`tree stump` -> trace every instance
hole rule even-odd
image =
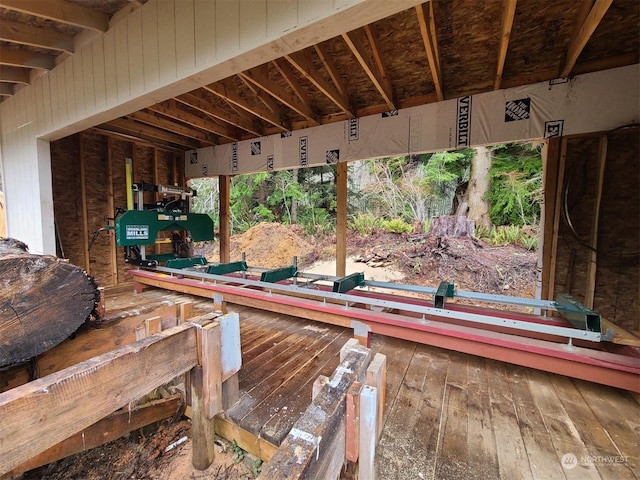
[[[17,240],[8,238],[0,238],[0,368],[11,365],[24,362],[62,342],[78,329],[93,312],[99,301],[99,294],[96,282],[80,268],[53,256],[29,254],[25,244]]]
[[[444,237],[448,236],[455,237],[461,237],[468,236],[472,238],[474,237],[475,222],[464,216],[456,216],[450,215],[448,216],[440,216],[432,218],[429,234],[438,237]]]

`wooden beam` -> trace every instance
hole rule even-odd
[[[0,83],[0,96],[12,96],[14,93],[14,85],[10,83]]]
[[[571,73],[575,65],[580,54],[595,30],[611,5],[614,0],[596,0],[590,12],[583,24],[577,30],[569,44],[566,54],[566,62],[560,73],[560,77],[566,77]]]
[[[55,65],[55,57],[53,56],[15,48],[4,47],[0,47],[0,65],[4,65],[17,67],[34,68],[38,68],[46,70],[52,70]]]
[[[110,135],[107,139],[106,157],[107,163],[107,184],[108,190],[107,205],[109,218],[115,218],[116,207],[113,180],[113,147]],[[117,252],[118,248],[116,242],[116,235],[110,235],[110,265],[111,285],[118,285],[118,271]]]
[[[346,460],[353,462],[357,462],[359,457],[360,433],[360,396],[363,386],[361,382],[354,382],[348,390],[346,400],[346,443],[345,452]]]
[[[342,34],[342,37],[360,64],[363,69],[374,85],[382,97],[389,110],[397,110],[390,81],[380,69],[375,60],[374,57],[378,55],[375,43],[369,45],[373,53],[368,53],[364,45],[367,34],[363,29],[359,29],[346,33]]]
[[[48,29],[35,27],[25,24],[2,20],[2,29],[0,29],[0,40],[5,42],[16,43],[27,46],[65,52],[72,54],[74,51],[73,40],[73,36]]]
[[[186,324],[91,359],[74,366],[0,394],[0,430],[4,433],[0,437],[0,476],[36,455],[95,423],[118,409],[197,365],[196,330],[192,324]]]
[[[197,91],[194,91],[174,98],[175,101],[181,103],[199,111],[213,118],[230,124],[238,128],[258,136],[262,136],[263,132],[258,131],[254,126],[252,121],[246,119],[239,115],[228,113],[212,104],[209,100]]]
[[[274,98],[299,114],[306,119],[317,125],[319,124],[315,118],[310,106],[306,105],[295,95],[293,95],[285,89],[270,79],[258,69],[252,69],[238,74],[240,77],[266,92]]]
[[[347,220],[347,194],[348,187],[347,183],[348,171],[348,166],[347,162],[339,162],[336,166],[336,223],[336,275],[343,278],[346,274],[346,256]]]
[[[231,227],[230,204],[230,183],[231,177],[227,175],[222,175],[218,177],[219,187],[219,259],[220,263],[230,263],[230,247]]]
[[[228,79],[202,87],[206,90],[222,98],[232,104],[252,114],[277,127],[280,131],[285,132],[289,130],[285,127],[284,127],[279,117],[264,107],[249,104],[246,100],[237,94],[235,87],[229,79]]]
[[[541,225],[543,226],[542,243],[542,284],[541,299],[551,299],[550,292],[550,277],[552,268],[551,264],[553,243],[555,210],[559,207],[556,203],[557,181],[559,173],[558,171],[560,159],[560,138],[551,138],[546,141],[545,147],[543,150],[543,192],[544,197],[543,206],[544,207],[541,218]]]
[[[11,471],[9,476],[16,475],[96,447],[120,438],[135,430],[173,416],[180,412],[185,404],[181,394],[177,394],[167,398],[153,401],[131,408],[121,409],[37,455]]]
[[[177,102],[173,99],[168,100],[168,101],[148,107],[147,109],[151,111],[194,127],[228,139],[234,141],[240,140],[237,132],[232,132],[227,125],[222,125],[209,118],[196,115],[184,109],[177,106]]]
[[[560,226],[560,220],[562,208],[562,191],[564,187],[564,179],[566,163],[567,147],[567,140],[564,136],[561,140],[560,154],[557,167],[556,190],[554,193],[555,197],[554,202],[555,207],[554,214],[552,221],[552,231],[551,246],[549,262],[550,267],[549,272],[549,281],[548,298],[551,299],[555,298],[555,287],[557,263],[558,238]]]
[[[350,339],[341,351],[341,362],[329,380],[312,403],[295,424],[271,460],[262,469],[261,476],[272,480],[304,478],[309,479],[318,479],[337,478],[346,457],[346,395],[352,384],[362,378],[371,359],[371,352]],[[362,476],[361,478],[375,478]]]
[[[175,147],[176,145],[182,147],[186,150],[199,148],[200,144],[192,140],[181,135],[176,135],[165,130],[138,123],[131,119],[118,118],[99,126],[98,129],[132,135],[130,140],[134,141],[138,138],[149,141],[153,143],[158,141],[167,142]]]
[[[217,139],[211,134],[189,126],[169,120],[147,110],[140,110],[129,115],[128,117],[145,124],[180,135],[212,145],[217,144]]]
[[[295,94],[305,107],[310,111],[312,110],[312,103],[307,93],[303,88],[301,83],[295,72],[295,71],[290,63],[282,59],[277,59],[270,62],[276,69],[286,82],[288,86]]]
[[[501,34],[496,71],[496,75],[494,81],[494,90],[500,89],[502,80],[502,76],[510,39],[517,2],[517,0],[503,0],[502,7],[502,11]]]
[[[347,98],[342,92],[345,90],[339,90],[334,87],[321,76],[313,65],[310,52],[306,50],[297,52],[284,57],[308,80],[322,93],[344,112],[350,118],[354,118],[355,116],[349,107]],[[327,69],[335,69],[332,62],[325,60],[323,63]],[[331,70],[329,75],[333,78],[336,74],[335,70]]]
[[[366,385],[375,387],[377,391],[377,407],[376,419],[377,426],[376,428],[377,434],[376,442],[380,439],[384,423],[384,414],[386,398],[386,384],[387,368],[386,355],[380,353],[376,353],[366,372]]]
[[[605,173],[607,154],[607,145],[608,143],[606,135],[602,135],[599,140],[598,149],[598,154],[596,159],[597,173],[595,188],[595,195],[593,207],[592,221],[589,245],[591,249],[589,252],[589,259],[587,265],[587,279],[585,287],[585,306],[593,310],[596,285],[598,236],[599,228],[600,211]]]
[[[322,64],[325,68],[339,94],[345,96],[347,91],[341,76],[336,66],[332,56],[327,50],[323,44],[315,44],[314,48]]]
[[[441,68],[439,58],[439,52],[437,42],[433,9],[433,2],[429,1],[415,7],[426,54],[428,61],[435,90],[438,102],[444,100]]]
[[[29,84],[30,81],[29,76],[29,70],[24,68],[14,67],[10,67],[0,66],[0,82],[20,83],[25,84]]]
[[[89,246],[88,216],[87,205],[86,176],[86,170],[84,148],[83,136],[81,133],[78,137],[79,147],[78,145],[80,166],[81,206],[82,228],[81,234],[82,236],[83,248],[84,268],[87,273],[91,275],[91,268]]]
[[[85,29],[89,29],[99,32],[105,32],[108,28],[109,16],[97,10],[75,3],[63,0],[0,0],[0,7],[26,14]]]
[[[374,465],[377,440],[379,435],[377,423],[378,399],[378,395],[377,388],[369,385],[365,385],[360,394],[360,413],[359,446],[359,459],[358,461],[360,478],[374,479],[376,475]]]

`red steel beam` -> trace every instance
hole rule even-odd
[[[364,330],[368,333],[375,333],[475,355],[633,391],[640,392],[640,359],[630,356],[560,343],[466,326],[447,323],[436,317],[429,317],[428,322],[421,322],[412,317],[358,308],[346,308],[340,305],[227,284],[215,283],[140,270],[130,270],[137,288],[142,289],[141,285],[148,285],[209,298],[213,292],[221,293],[228,302],[337,325]]]

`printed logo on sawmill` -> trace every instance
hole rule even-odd
[[[546,121],[544,131],[544,138],[561,137],[563,133],[564,120],[554,120],[552,121]]]
[[[149,225],[127,225],[126,228],[125,238],[133,240],[149,240]]]
[[[261,154],[261,142],[259,141],[254,141],[256,142],[251,142],[251,146],[250,147],[252,156]]]
[[[528,119],[530,118],[530,98],[523,98],[523,99],[507,101],[505,105],[505,122],[510,122]]]
[[[386,118],[394,116],[396,116],[399,114],[398,110],[389,110],[391,111],[382,112],[382,118]]]
[[[359,139],[359,123],[358,118],[348,119],[348,140],[350,141],[354,141]]]
[[[338,148],[333,150],[327,150],[326,153],[326,163],[329,164],[334,164],[338,163],[339,159],[340,152]]]
[[[280,134],[281,138],[285,138],[293,136],[291,131],[286,131],[288,132],[283,132]]]
[[[299,138],[299,165],[305,168],[308,164],[308,137],[304,136]]]
[[[238,153],[238,145],[235,141],[232,145],[232,171],[237,171],[239,166]]]
[[[267,158],[267,169],[269,170],[273,170],[274,168],[274,155],[268,155]]]
[[[465,96],[467,97],[462,97],[457,100],[457,114],[456,137],[456,147],[468,147],[470,144],[470,130],[471,108],[472,103],[471,96]]]
[[[197,164],[198,162],[198,156],[197,152],[190,152],[189,156],[190,160],[190,164]]]

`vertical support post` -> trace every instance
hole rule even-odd
[[[363,387],[363,384],[359,382],[354,382],[348,390],[346,398],[346,440],[345,455],[347,460],[351,462],[357,462],[359,457],[360,435],[360,398]]]
[[[377,353],[367,369],[366,376],[366,385],[376,387],[377,391],[377,422],[376,420],[377,428],[377,442],[380,439],[384,422],[384,414],[386,398],[386,376],[387,370],[386,355]]]
[[[607,153],[607,135],[600,136],[597,161],[597,176],[595,188],[595,194],[592,217],[593,221],[590,238],[590,246],[594,249],[589,252],[589,261],[587,267],[587,278],[585,296],[585,305],[592,310],[594,306],[597,266],[597,258],[598,236],[600,211]]]
[[[219,239],[220,243],[219,248],[219,257],[220,263],[230,263],[230,238],[231,234],[230,215],[230,176],[226,175],[221,175],[218,177],[219,185]]]
[[[548,262],[549,264],[548,299],[554,298],[555,291],[556,270],[558,239],[561,211],[562,192],[564,184],[564,178],[566,161],[567,139],[562,137],[558,164],[556,186],[554,202],[554,212],[552,228],[551,248]]]
[[[215,425],[214,416],[222,410],[221,328],[219,322],[213,322],[203,326],[197,325],[197,344],[199,365],[193,368],[190,373],[193,441],[192,462],[195,469],[204,470],[210,466],[214,458],[214,441]]]
[[[239,317],[238,313],[230,313],[218,318],[220,326],[220,334],[221,342],[220,353],[221,357],[220,364],[222,387],[221,396],[222,396],[220,408],[226,410],[236,403],[240,399],[238,373],[242,364],[240,330]]]
[[[112,148],[112,142],[111,137],[107,137],[107,160],[108,182],[108,212],[109,218],[115,218],[115,203],[114,196],[113,175],[112,171],[113,167],[112,156],[113,153]],[[111,283],[114,286],[118,285],[117,247],[115,235],[110,235],[110,253],[111,275],[112,280]]]
[[[79,151],[81,194],[82,222],[83,255],[84,257],[84,268],[87,273],[90,274],[89,241],[87,203],[86,180],[86,170],[84,150],[83,134],[81,132],[78,136],[79,146]]]
[[[336,232],[336,276],[341,277],[346,276],[346,241],[347,219],[347,180],[348,164],[344,162],[336,164],[336,201],[337,205]]]
[[[375,470],[374,465],[377,437],[377,399],[378,395],[375,387],[365,385],[362,390],[360,396],[360,413],[359,454],[359,478],[370,480],[375,480]]]

